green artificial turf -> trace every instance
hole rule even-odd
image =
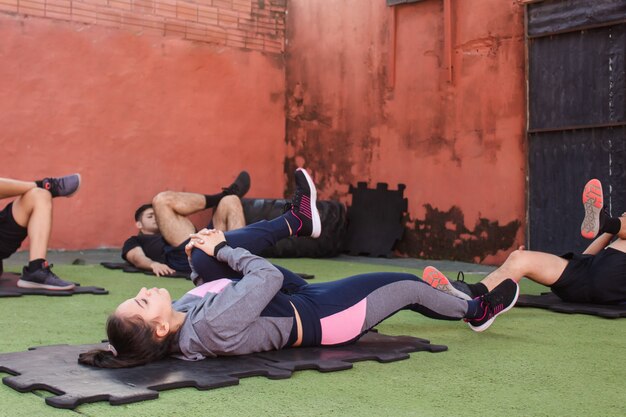
[[[160,399],[112,407],[106,402],[81,405],[75,411],[54,409],[43,402],[47,392],[21,393],[0,384],[0,416],[124,416],[395,416],[626,416],[626,394],[624,389],[626,378],[626,319],[612,320],[582,315],[568,315],[530,308],[515,308],[501,317],[484,333],[474,333],[464,323],[431,320],[411,312],[401,312],[378,326],[381,332],[394,335],[409,335],[430,339],[432,343],[448,345],[449,351],[441,353],[412,353],[410,359],[393,363],[359,362],[351,370],[327,373],[300,370],[287,380],[270,380],[263,377],[243,378],[238,386],[202,391],[191,388],[160,392]],[[25,296],[14,298],[0,298],[1,352],[23,351],[32,346],[59,344],[81,344],[98,342],[105,337],[104,324],[107,315],[120,301],[133,296],[141,286],[166,286],[176,298],[192,287],[190,281],[155,277],[107,270],[99,266],[72,266],[56,265],[55,272],[61,276],[88,285],[104,286],[110,295],[78,295],[70,297]],[[408,271],[402,268],[325,260],[289,259],[276,262],[298,272],[316,274],[315,282],[373,271]],[[543,288],[525,280],[522,284],[522,293],[539,293]],[[481,276],[469,275],[466,280],[476,282]]]

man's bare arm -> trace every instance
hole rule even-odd
[[[597,237],[586,249],[582,254],[587,254],[594,255],[598,253],[605,248],[611,241],[614,236],[613,234],[605,233]]]
[[[169,275],[175,273],[176,271],[165,264],[157,262],[146,256],[142,248],[138,246],[134,248],[127,252],[126,257],[127,260],[136,267],[142,269],[152,271],[156,276]]]

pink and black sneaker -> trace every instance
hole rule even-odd
[[[479,298],[481,310],[485,311],[482,317],[475,319],[465,319],[471,329],[477,332],[481,332],[490,327],[496,317],[512,308],[515,304],[519,295],[519,286],[513,279],[507,279],[501,283],[490,292],[480,297]]]
[[[315,185],[306,170],[298,168],[295,173],[295,192],[291,204],[288,205],[287,209],[294,218],[289,222],[292,228],[292,234],[298,236],[309,236],[313,238],[319,237],[321,233],[321,222],[318,210],[316,206],[316,200],[317,198]]]

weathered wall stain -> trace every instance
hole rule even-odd
[[[315,172],[316,185],[322,190],[332,190],[327,198],[332,199],[345,200],[349,184],[356,183],[352,168],[355,162],[353,159],[356,155],[362,162],[371,161],[372,155],[368,150],[376,143],[376,139],[366,137],[361,139],[359,146],[364,152],[357,155],[352,151],[353,144],[350,138],[351,133],[346,131],[327,131],[333,128],[335,121],[332,116],[325,115],[317,102],[312,99],[309,93],[302,84],[296,83],[292,90],[287,95],[286,128],[290,133],[286,135],[287,153],[284,164],[286,177],[285,186],[285,195],[291,195],[293,191],[293,181],[288,179],[292,177],[293,170],[300,166],[306,166],[310,171]]]
[[[465,219],[463,213],[459,207],[453,206],[448,211],[443,211],[426,204],[426,215],[423,220],[417,219],[408,222],[404,237],[395,249],[402,254],[421,258],[436,259],[445,259],[472,262],[481,262],[489,255],[495,255],[499,251],[508,249],[513,245],[517,233],[521,225],[521,221],[515,220],[501,226],[497,220],[491,220],[481,217],[476,222],[472,231],[465,226]]]
[[[474,55],[485,56],[493,58],[497,57],[498,50],[500,46],[501,40],[494,36],[490,36],[482,39],[475,39],[463,44],[458,46],[457,50],[460,50],[462,54],[467,55]]]
[[[337,199],[349,205],[348,186],[363,182],[405,183],[411,219],[426,219],[426,204],[441,209],[455,206],[470,227],[458,222],[459,233],[437,232],[437,217],[411,223],[403,241],[404,253],[413,256],[475,260],[493,263],[502,262],[524,240],[525,196],[525,79],[523,6],[518,2],[503,4],[501,0],[452,1],[451,35],[444,30],[444,1],[424,1],[393,8],[379,2],[356,0],[328,3],[315,0],[300,0],[289,4],[286,57],[286,141],[285,172],[286,194],[291,192],[291,170],[302,165],[310,170],[318,185],[318,195],[323,199]]]

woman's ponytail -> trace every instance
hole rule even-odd
[[[119,317],[114,314],[107,319],[107,332],[109,343],[108,349],[97,349],[79,354],[78,363],[103,368],[124,368],[142,365],[166,357],[171,353],[178,351],[178,333],[173,333],[162,339],[156,339],[153,325],[144,321],[140,316],[124,317]]]

